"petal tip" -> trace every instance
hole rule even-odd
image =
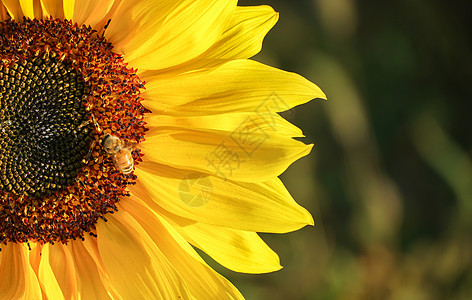
[[[308,214],[310,218],[308,222],[307,221],[307,225],[311,226],[315,226],[315,224],[313,216],[309,213]]]

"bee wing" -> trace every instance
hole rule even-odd
[[[123,144],[123,148],[125,148],[129,149],[129,151],[135,150],[137,146],[137,143],[136,142],[126,141]]]

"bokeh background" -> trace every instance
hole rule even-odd
[[[472,1],[399,0],[395,1],[356,0],[246,0],[239,5],[269,4],[280,13],[280,20],[266,38],[263,50],[255,59],[264,63],[301,74],[319,85],[328,96],[328,101],[314,100],[283,115],[303,129],[307,137],[304,142],[316,144],[313,152],[290,167],[282,178],[295,199],[313,214],[317,226],[284,235],[262,235],[268,244],[279,253],[284,268],[278,272],[262,275],[238,274],[212,264],[220,272],[236,284],[248,299],[472,299],[472,55]]]

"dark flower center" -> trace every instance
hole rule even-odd
[[[92,136],[85,107],[85,101],[87,90],[85,84],[76,71],[68,69],[63,63],[48,59],[35,58],[31,60],[19,61],[8,67],[0,65],[0,190],[18,195],[29,195],[39,197],[52,194],[59,189],[63,189],[73,182],[83,165],[82,160],[86,157]]]
[[[0,23],[0,251],[2,243],[31,241],[43,243],[66,242],[72,239],[83,239],[85,234],[95,235],[95,224],[99,218],[106,219],[106,215],[117,210],[116,203],[128,195],[127,186],[135,183],[136,177],[133,173],[133,166],[142,161],[138,143],[144,139],[145,130],[143,116],[146,110],[140,103],[140,90],[145,86],[134,70],[127,67],[120,55],[112,52],[113,47],[101,34],[89,27],[74,24],[67,20],[32,20],[24,18],[20,21],[7,20]],[[102,147],[104,136],[113,136],[120,145],[134,145],[120,151],[125,152],[128,165],[117,165],[114,155],[106,152]]]

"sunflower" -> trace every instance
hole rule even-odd
[[[232,284],[209,267],[193,248],[199,248],[223,266],[238,272],[261,273],[281,269],[277,255],[260,239],[257,232],[285,233],[313,223],[311,215],[294,201],[278,177],[292,162],[309,153],[312,147],[294,139],[303,135],[277,113],[324,95],[317,86],[298,75],[273,68],[248,59],[260,51],[264,36],[277,21],[278,15],[269,6],[237,7],[237,1],[220,0],[180,1],[146,0],[63,0],[1,0],[0,9],[0,299],[241,299],[241,294]]]

